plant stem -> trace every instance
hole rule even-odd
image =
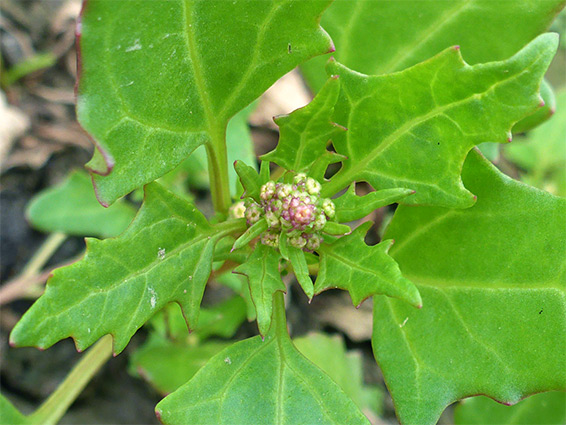
[[[68,236],[62,233],[56,232],[51,234],[50,234],[41,246],[26,265],[21,274],[21,278],[25,278],[37,274],[54,253],[66,239]]]
[[[61,233],[54,233],[49,236],[24,268],[20,275],[2,285],[0,289],[0,306],[16,299],[25,297],[29,295],[33,296],[37,295],[40,284],[45,282],[52,270],[51,268],[41,273],[40,272],[43,267],[52,255],[66,239],[67,236]]]
[[[212,142],[206,145],[211,193],[214,209],[218,212],[226,214],[231,204],[231,200],[229,184],[226,143],[225,136],[226,129],[224,128],[215,129],[210,131]]]
[[[95,344],[74,367],[69,374],[56,390],[39,408],[36,412],[29,416],[31,424],[54,425],[59,421],[87,384],[96,373],[112,355],[112,336],[106,335]]]

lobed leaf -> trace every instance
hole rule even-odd
[[[405,187],[417,191],[402,202],[412,204],[425,204],[457,208],[468,208],[475,202],[475,197],[463,186],[460,175],[465,156],[473,146],[485,142],[504,142],[509,140],[512,125],[527,114],[534,112],[541,101],[538,91],[542,77],[557,48],[557,34],[545,34],[537,38],[513,57],[504,61],[472,66],[465,64],[458,48],[448,49],[429,60],[399,73],[381,76],[368,76],[357,73],[335,62],[329,62],[328,73],[340,75],[342,92],[336,111],[344,111],[334,118],[337,122],[346,124],[349,130],[343,138],[334,142],[337,152],[348,157],[340,170],[322,190],[323,196],[332,195],[354,181],[367,181],[376,189]]]
[[[247,261],[234,269],[235,273],[245,275],[248,279],[251,297],[256,309],[256,315],[260,334],[265,336],[271,325],[272,314],[273,310],[273,298],[276,291],[286,292],[286,288],[281,278],[279,270],[279,262],[280,256],[278,252],[272,248],[262,244],[258,243]]]
[[[94,139],[97,149],[88,166],[92,170],[99,200],[107,205],[134,189],[152,181],[171,170],[201,144],[221,155],[225,129],[229,119],[259,96],[281,76],[309,58],[333,50],[330,39],[319,25],[320,16],[331,0],[298,1],[286,0],[242,1],[175,0],[166,2],[129,0],[118,3],[112,0],[90,0],[84,4],[79,33],[80,55],[78,93],[78,116],[81,123]]]
[[[119,354],[123,350],[134,333],[154,314],[172,301],[179,303],[190,327],[196,327],[203,292],[211,270],[214,246],[217,240],[232,231],[239,230],[243,223],[239,221],[227,222],[217,227],[211,226],[195,206],[175,196],[156,183],[145,187],[145,201],[134,221],[120,237],[105,240],[87,239],[87,253],[82,260],[70,266],[56,270],[48,282],[46,291],[26,313],[10,334],[10,342],[15,345],[47,348],[63,338],[74,337],[77,349],[83,350],[107,333],[114,336],[114,352]]]
[[[531,396],[514,406],[506,406],[496,402],[486,397],[474,397],[461,401],[455,409],[454,418],[455,425],[563,425],[566,421],[566,394],[563,392],[548,392]]]
[[[307,105],[287,115],[276,117],[275,122],[279,126],[280,136],[276,149],[262,156],[262,160],[273,162],[282,167],[296,172],[309,171],[311,166],[323,155],[327,154],[327,146],[334,135],[347,130],[332,122],[331,119],[340,89],[340,83],[337,76],[331,76],[318,95]]]
[[[435,424],[445,407],[456,400],[473,395],[484,394],[501,402],[512,404],[531,394],[543,391],[566,389],[566,230],[564,226],[566,215],[566,201],[515,181],[502,174],[477,152],[472,152],[466,162],[463,175],[465,184],[479,196],[475,206],[465,210],[400,206],[384,236],[398,240],[391,253],[406,277],[417,284],[423,300],[423,309],[418,311],[401,302],[384,297],[374,297],[373,349],[393,398],[401,424]]]
[[[474,64],[506,59],[548,28],[555,17],[566,4],[565,0],[524,0],[517,2],[502,0],[454,0],[448,3],[440,1],[405,0],[399,1],[335,0],[323,15],[322,26],[328,31],[336,46],[335,58],[349,68],[368,74],[386,74],[402,70],[426,60],[452,45],[460,45],[468,63]],[[303,64],[301,68],[312,88],[317,92],[325,81],[322,71],[327,57],[323,56]]]
[[[312,424],[316,423],[335,424],[370,424],[352,401],[335,382],[299,353],[292,343],[287,333],[285,317],[274,319],[275,325],[264,340],[258,336],[239,342],[217,354],[186,384],[160,402],[156,409],[157,415],[164,424],[189,423],[269,424]]]
[[[375,210],[399,201],[415,192],[410,189],[398,188],[375,191],[363,196],[357,196],[355,192],[355,185],[353,182],[344,194],[333,200],[336,210],[336,222],[348,222],[360,219],[365,217]]]
[[[103,208],[98,202],[93,190],[91,180],[87,174],[81,171],[74,171],[59,185],[44,190],[34,197],[27,207],[25,216],[34,227],[46,232],[60,232],[71,235],[86,236],[99,236],[103,238],[119,235],[129,225],[135,215],[135,208],[131,205],[124,202],[119,202],[107,209]]]
[[[422,303],[418,290],[411,282],[403,277],[396,262],[386,254],[393,243],[390,239],[373,246],[365,245],[364,237],[372,223],[366,222],[354,230],[352,234],[339,239],[331,245],[323,244],[317,251],[320,255],[320,267],[314,290],[315,294],[331,288],[338,288],[349,291],[354,305],[358,306],[366,299],[373,295],[380,294],[399,298],[416,307],[420,307]]]

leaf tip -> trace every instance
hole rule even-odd
[[[331,39],[330,44],[330,46],[328,51],[326,52],[328,53],[332,53],[336,51],[336,48],[333,41]]]
[[[451,48],[453,48],[453,50],[458,51],[460,50],[460,45],[455,45]]]
[[[159,422],[163,424],[162,418],[162,414],[158,407],[156,407],[154,411],[157,419],[158,419]]]

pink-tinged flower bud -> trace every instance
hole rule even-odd
[[[323,229],[327,221],[325,214],[321,212],[322,213],[317,214],[314,220],[314,224],[313,228],[315,231],[319,231]]]
[[[306,245],[306,249],[311,250],[309,251],[314,251],[318,249],[323,241],[323,237],[317,234],[309,234],[308,237]]]
[[[307,191],[310,195],[319,195],[321,190],[321,186],[319,182],[312,178],[307,178],[305,185],[305,187]]]
[[[243,218],[246,210],[245,202],[244,204],[243,200],[232,205],[229,209],[229,217],[233,219]]]
[[[260,240],[262,244],[273,247],[274,248],[278,248],[279,244],[279,233],[270,232],[266,232],[261,235]]]
[[[276,187],[275,183],[273,181],[269,181],[263,185],[260,190],[260,198],[264,201],[266,202],[272,199],[275,193]]]
[[[252,201],[247,206],[245,212],[245,216],[248,226],[250,226],[256,223],[260,220],[262,214],[262,210],[260,206],[256,203]]]
[[[335,206],[333,202],[329,199],[324,199],[322,203],[322,209],[324,212],[327,218],[330,219],[334,218],[335,214]]]
[[[303,229],[311,223],[314,219],[314,206],[309,204],[301,204],[295,208],[291,210],[291,222],[294,228]]]
[[[302,249],[306,245],[307,241],[306,237],[303,235],[298,235],[296,236],[292,236],[288,238],[288,244],[296,248]]]

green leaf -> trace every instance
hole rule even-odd
[[[158,182],[167,188],[180,196],[186,196],[188,187],[193,188],[208,189],[210,180],[207,161],[206,150],[204,146],[200,146],[186,159],[177,167],[172,171],[161,177]],[[246,108],[235,115],[228,123],[226,131],[227,154],[228,164],[232,164],[236,161],[243,161],[257,167],[256,164],[257,160],[254,151],[248,121],[249,116],[257,104],[254,102]],[[231,165],[228,168],[230,192],[233,198],[237,198],[239,187],[238,176]]]
[[[91,0],[84,7],[79,33],[80,59],[77,109],[79,120],[96,142],[97,149],[89,165],[93,173],[100,201],[107,205],[134,189],[154,180],[172,169],[200,145],[206,145],[212,161],[220,166],[226,156],[224,133],[229,119],[259,96],[280,77],[309,58],[332,49],[331,40],[318,23],[321,14],[331,0],[308,1],[274,0],[260,2],[249,0],[211,2],[207,0],[176,0],[165,3],[140,0],[132,0],[118,4],[112,0]]]
[[[500,172],[477,152],[472,152],[465,164],[463,175],[465,184],[479,196],[475,207],[465,210],[399,206],[385,236],[397,240],[391,252],[406,277],[417,284],[423,300],[423,310],[409,309],[405,303],[383,297],[374,297],[373,349],[393,398],[399,418],[403,424],[435,424],[445,407],[458,399],[482,393],[501,402],[514,403],[533,393],[566,388],[566,300],[565,296],[566,282],[566,201],[512,180]]]
[[[522,119],[513,126],[512,131],[514,134],[528,131],[538,126],[549,119],[554,113],[556,109],[556,100],[554,92],[551,86],[546,79],[543,78],[540,89],[540,93],[544,103],[544,106],[540,108],[534,113]]]
[[[209,338],[211,336],[218,336],[224,338],[232,338],[246,318],[246,304],[242,297],[235,296],[210,307],[201,309],[198,325],[195,330],[196,335],[203,339]]]
[[[225,342],[207,342],[201,345],[192,346],[184,342],[176,342],[170,341],[154,333],[149,340],[140,348],[133,353],[130,358],[130,370],[139,374],[163,395],[169,394],[176,390],[194,376],[197,371],[201,368],[216,354],[232,344]]]
[[[107,209],[103,208],[98,202],[94,193],[91,180],[87,174],[81,171],[73,171],[60,185],[44,190],[34,197],[27,207],[26,216],[32,225],[36,228],[46,232],[60,232],[71,235],[86,236],[99,236],[104,238],[118,235],[124,231],[135,215],[135,208],[125,202],[119,202]]]
[[[548,393],[536,394],[522,401],[518,404],[513,406],[506,406],[495,402],[486,397],[474,397],[464,400],[456,407],[454,421],[456,425],[563,425],[566,421],[566,394],[563,392],[550,392]]]
[[[352,234],[341,238],[331,245],[323,244],[317,251],[320,255],[320,268],[315,284],[315,294],[319,293],[330,288],[338,288],[349,291],[354,305],[359,306],[364,300],[373,295],[380,294],[399,298],[414,306],[421,307],[421,298],[417,289],[411,282],[403,277],[396,262],[386,254],[394,241],[386,240],[375,246],[369,246],[365,244],[364,237],[372,223],[366,222],[354,230]]]
[[[312,424],[318,423],[333,424],[370,424],[352,401],[328,376],[301,355],[293,345],[287,333],[285,316],[274,319],[275,325],[264,340],[259,336],[239,342],[217,354],[186,384],[160,402],[156,409],[157,415],[164,424],[192,423],[213,424]]]
[[[248,228],[234,243],[231,250],[232,252],[245,246],[254,239],[258,237],[262,233],[268,229],[268,225],[264,217],[257,222]]]
[[[46,291],[17,324],[10,337],[11,343],[20,346],[36,346],[40,348],[47,348],[63,338],[72,337],[78,349],[83,350],[104,335],[112,334],[114,338],[114,352],[119,353],[124,349],[132,335],[154,314],[170,302],[175,301],[180,305],[190,327],[196,327],[203,292],[210,273],[214,246],[218,239],[233,231],[241,229],[241,221],[230,221],[212,228],[194,205],[178,198],[155,183],[145,187],[145,201],[134,221],[121,237],[105,240],[87,239],[87,253],[82,260],[70,266],[56,270],[48,282]]]
[[[337,151],[348,157],[340,170],[322,190],[323,197],[334,194],[354,181],[366,180],[376,189],[401,187],[413,189],[417,192],[402,202],[413,204],[427,204],[457,208],[467,208],[474,204],[475,198],[462,184],[460,174],[467,153],[474,145],[484,142],[504,142],[509,139],[511,126],[526,115],[533,112],[540,103],[538,92],[540,81],[557,48],[557,34],[546,34],[537,38],[511,59],[500,62],[470,66],[463,61],[459,49],[450,48],[431,59],[402,72],[381,76],[362,75],[334,62],[329,63],[328,73],[340,75],[343,94],[335,111],[345,111],[334,119],[348,127],[345,138],[334,142]],[[513,99],[513,106],[509,106],[509,99]]]
[[[246,318],[246,304],[242,297],[238,296],[234,296],[209,307],[202,307],[200,311],[198,323],[192,335],[196,335],[198,339],[203,340],[212,336],[216,336],[224,338],[231,338],[239,328],[242,323]],[[178,304],[172,303],[152,317],[151,323],[161,336],[168,335],[176,340],[185,340],[189,335],[186,321]]]
[[[308,171],[314,162],[322,155],[328,152],[326,147],[335,134],[346,130],[331,121],[334,109],[340,90],[340,83],[337,76],[332,76],[318,95],[306,106],[295,111],[288,115],[276,117],[275,121],[280,129],[280,138],[275,150],[261,157],[261,159],[273,162],[286,169],[297,172]]]
[[[314,294],[314,288],[313,283],[310,277],[307,263],[303,250],[292,246],[287,246],[288,258],[291,264],[296,278],[298,282],[310,301]]]
[[[566,90],[557,95],[557,104],[556,113],[550,120],[528,134],[526,139],[519,139],[515,142],[505,146],[504,153],[506,157],[516,163],[528,173],[523,177],[528,183],[566,197],[566,180],[563,172],[566,165],[566,144],[564,140],[566,132]]]
[[[241,183],[244,189],[244,194],[243,192],[242,198],[247,197],[253,198],[256,202],[260,202],[260,193],[261,187],[263,183],[261,178],[258,173],[257,170],[241,161],[234,162],[234,167],[235,171],[239,177]]]
[[[337,60],[352,69],[368,74],[386,74],[404,69],[426,60],[450,46],[460,45],[465,58],[471,64],[502,60],[514,54],[530,41],[549,27],[554,18],[564,6],[564,0],[523,0],[519,2],[494,0],[453,0],[449,2],[413,0],[393,1],[335,0],[323,16],[322,25],[329,33],[337,47],[333,55]],[[322,72],[327,55],[302,64],[302,70],[310,84],[317,92],[324,83],[325,79]]]
[[[378,387],[364,385],[363,374],[363,360],[362,353],[358,351],[347,351],[343,338],[338,334],[331,336],[321,333],[313,333],[292,340],[296,347],[305,357],[316,365],[339,385],[342,389],[356,404],[360,410],[371,408],[378,416],[382,410],[383,395]]]
[[[352,232],[351,228],[347,225],[331,221],[327,221],[322,230],[325,233],[329,235],[338,235],[338,236],[351,234],[350,233]]]
[[[399,201],[415,192],[410,189],[398,188],[375,191],[363,196],[357,196],[355,192],[355,185],[353,182],[346,192],[341,196],[333,200],[336,210],[336,222],[348,222],[360,219],[366,216],[377,209]]]
[[[286,292],[286,288],[281,278],[279,270],[279,261],[280,257],[279,253],[272,248],[258,242],[255,249],[247,261],[247,262],[234,269],[234,273],[245,275],[248,279],[251,297],[256,309],[257,322],[260,333],[265,336],[270,327],[271,323],[273,308],[273,298],[276,291]]]
[[[4,396],[0,394],[0,425],[23,425],[32,423],[30,419],[19,412],[8,399]]]

